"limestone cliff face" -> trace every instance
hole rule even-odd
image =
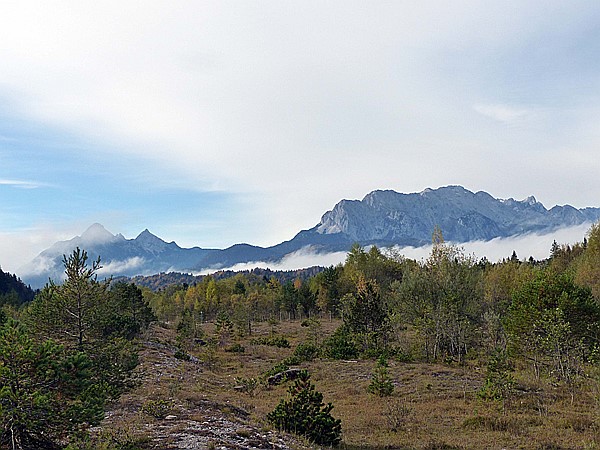
[[[405,194],[389,191],[373,191],[359,201],[343,200],[323,216],[315,231],[321,234],[342,234],[355,242],[388,243],[430,242],[433,229],[439,225],[446,240],[456,242],[466,242],[476,240],[488,240],[498,237],[505,237],[532,232],[547,232],[560,228],[595,221],[600,218],[600,208],[576,209],[570,206],[556,206],[548,210],[532,196],[522,201],[497,199],[484,192],[473,193],[459,186],[449,186],[434,190],[428,189],[419,193]]]

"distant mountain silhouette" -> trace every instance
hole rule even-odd
[[[474,193],[460,186],[448,186],[437,189],[427,189],[419,193],[404,194],[389,190],[372,191],[361,200],[342,200],[330,211],[326,212],[315,227],[300,232],[291,240],[266,248],[244,244],[237,244],[225,249],[180,248],[175,242],[167,243],[146,229],[134,239],[126,239],[120,234],[114,235],[99,224],[94,224],[81,235],[67,241],[59,242],[41,253],[21,271],[23,279],[35,287],[40,287],[51,278],[59,282],[63,272],[62,257],[78,246],[87,250],[91,260],[101,256],[104,274],[118,276],[147,275],[170,271],[191,272],[211,269],[218,270],[242,263],[279,261],[287,255],[300,251],[323,253],[348,250],[353,244],[387,246],[421,246],[429,244],[435,226],[440,227],[446,240],[457,243],[534,233],[547,233],[560,228],[594,222],[600,220],[600,208],[577,209],[571,206],[555,206],[549,210],[532,196],[520,201],[512,199],[497,199],[482,191]]]

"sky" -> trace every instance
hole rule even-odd
[[[408,193],[453,184],[501,198],[523,199],[533,194],[544,205],[600,206],[600,57],[600,3],[587,1],[309,1],[51,1],[8,1],[0,6],[0,267],[13,272],[53,243],[79,235],[92,223],[101,222],[109,231],[133,238],[146,228],[162,238],[186,247],[222,248],[242,242],[266,246],[290,239],[300,230],[311,228],[341,199],[360,199],[376,188]]]

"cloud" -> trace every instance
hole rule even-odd
[[[235,233],[229,244],[241,241],[270,246],[316,224],[321,214],[343,198],[360,198],[373,189],[391,188],[402,192],[417,192],[426,187],[459,184],[505,197],[523,197],[534,194],[546,204],[562,201],[585,206],[599,197],[592,189],[573,188],[576,182],[593,186],[596,174],[566,171],[536,148],[567,154],[558,142],[578,135],[582,160],[596,161],[597,141],[590,143],[590,130],[579,129],[580,119],[563,113],[566,108],[578,110],[582,101],[595,102],[597,63],[594,55],[596,36],[581,35],[600,15],[595,1],[541,8],[539,1],[477,2],[378,2],[376,8],[360,2],[179,2],[148,2],[13,2],[3,7],[0,24],[4,33],[0,50],[0,97],[12,116],[34,129],[52,129],[64,142],[50,148],[41,136],[38,151],[98,155],[97,161],[124,159],[123,177],[143,179],[132,189],[185,187],[186,192],[225,191],[238,197],[246,220],[238,220],[214,233]],[[556,106],[534,135],[512,126],[509,133],[488,134],[473,125],[473,110],[498,122],[512,124],[528,121],[535,111],[518,105],[548,105]],[[172,222],[204,222],[212,219],[183,210]],[[103,169],[101,164],[83,164],[88,172],[72,174],[85,179]],[[156,227],[166,214],[156,213],[152,222],[129,228]],[[121,198],[114,196],[112,201],[86,201],[86,206],[111,203],[119,206]],[[531,171],[531,165],[553,163],[549,170]],[[182,232],[172,239],[191,242]],[[95,186],[100,197],[107,191]],[[141,215],[131,214],[131,223]]]
[[[498,104],[490,105],[479,104],[472,107],[477,112],[487,117],[499,122],[510,124],[522,121],[532,117],[534,115],[534,111],[530,109],[514,107],[514,106]]]
[[[141,257],[133,257],[125,260],[114,260],[109,263],[105,265],[103,264],[101,269],[98,271],[98,275],[110,276],[116,273],[123,274],[121,273],[126,273],[137,274],[136,270],[141,267],[145,264],[145,259]]]
[[[81,247],[93,246],[101,244],[104,244],[118,240],[123,238],[120,236],[116,236],[107,230],[100,223],[96,223],[87,228],[87,230],[78,238],[75,239],[81,242],[71,243],[72,246],[78,245]]]
[[[478,259],[485,257],[492,262],[500,261],[504,258],[510,258],[514,250],[521,260],[526,260],[531,256],[538,261],[549,257],[551,245],[555,239],[559,244],[573,244],[577,242],[581,242],[592,224],[587,223],[571,227],[562,228],[546,234],[538,234],[534,233],[505,238],[496,238],[489,241],[474,241],[466,243],[454,244],[462,248],[467,255],[473,255]],[[431,246],[419,247],[421,248],[405,247],[396,249],[399,253],[409,258],[417,260],[425,259],[431,254]]]
[[[457,245],[464,250],[465,255],[473,255],[477,260],[485,257],[493,263],[511,257],[514,250],[522,261],[532,256],[537,260],[547,259],[554,239],[560,244],[571,244],[582,241],[592,224],[584,224],[576,226],[560,229],[546,234],[530,234],[506,238],[497,238],[490,241],[475,241]],[[286,256],[278,262],[257,261],[240,264],[226,268],[213,268],[202,271],[196,274],[208,274],[218,270],[250,270],[257,267],[275,270],[292,270],[315,266],[329,266],[344,263],[347,252],[339,252],[322,254],[307,246]],[[39,255],[35,259],[24,264],[16,271],[11,267],[2,266],[3,270],[15,273],[36,287],[43,286],[48,280],[48,276],[59,283],[65,277],[62,265],[57,263],[53,255],[45,256]],[[136,275],[147,262],[139,256],[126,259],[107,262],[97,274],[104,276],[110,276],[116,273]],[[417,247],[397,247],[388,251],[395,256],[399,255],[419,261],[428,258],[431,253],[431,246]],[[0,249],[5,239],[19,239],[20,243],[27,244],[27,240],[17,235],[9,236],[0,233]],[[179,271],[175,267],[166,271]]]
[[[45,223],[37,224],[31,227],[25,227],[12,230],[0,230],[0,265],[2,269],[16,274],[20,276],[24,273],[39,273],[29,267],[29,263],[44,250],[49,248],[56,243],[70,239],[75,235],[81,224],[76,222],[71,224],[57,223],[58,224]],[[72,250],[67,247],[63,253],[67,253]]]
[[[65,278],[64,271],[62,265],[57,265],[55,257],[38,255],[37,257],[20,268],[18,275],[23,278],[31,278],[36,276],[50,274],[50,278],[56,280]]]
[[[465,255],[472,255],[479,259],[485,257],[492,262],[497,262],[505,258],[510,258],[514,250],[523,262],[531,256],[538,261],[549,257],[551,247],[554,240],[561,244],[573,244],[577,242],[581,242],[592,224],[584,224],[576,226],[559,229],[547,234],[529,234],[506,238],[498,238],[488,241],[475,241],[459,244],[448,243],[463,248]],[[287,255],[280,262],[270,262],[258,261],[239,264],[218,270],[231,270],[235,271],[250,270],[254,268],[268,268],[274,270],[292,270],[314,266],[329,266],[344,263],[348,252],[322,253],[316,253],[312,247],[308,246]],[[427,259],[431,253],[432,245],[420,247],[397,247],[382,250],[393,256],[399,255],[419,261]],[[212,274],[216,269],[212,268],[203,271],[197,274]]]
[[[550,249],[554,240],[561,244],[573,244],[577,242],[582,242],[591,225],[592,224],[589,223],[576,226],[564,228],[545,234],[530,234],[508,238],[500,238],[494,239],[488,242],[473,242],[465,245],[465,250],[480,257],[486,256],[492,262],[500,260],[503,258],[510,258],[514,249],[521,260],[525,260],[532,256],[537,260],[548,258],[550,255]]]
[[[305,268],[313,266],[321,266],[328,267],[332,265],[336,265],[345,261],[348,252],[318,253],[310,246],[306,246],[294,252],[284,256],[279,262],[269,262],[259,261],[237,264],[228,268],[218,269],[219,270],[230,270],[237,271],[250,270],[256,268],[268,268],[272,270],[293,270]],[[198,275],[213,273],[217,269],[212,269],[202,270]]]
[[[34,181],[23,180],[7,179],[0,179],[0,185],[10,186],[11,187],[25,189],[35,189],[43,186],[47,186],[47,184]]]

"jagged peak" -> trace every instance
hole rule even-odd
[[[86,229],[82,235],[82,237],[86,236],[86,235],[102,233],[107,234],[107,233],[113,235],[101,224],[96,222],[91,225]]]
[[[143,241],[148,242],[155,241],[153,242],[159,241],[163,243],[167,243],[160,238],[152,233],[146,228],[134,239],[137,241]]]
[[[442,186],[434,189],[429,187],[417,193],[421,196],[426,196],[430,194],[441,194],[450,192],[456,195],[469,194],[474,195],[472,192],[460,185],[449,185],[445,186]]]
[[[81,236],[82,241],[87,244],[107,242],[114,240],[115,236],[107,230],[104,226],[99,223],[94,223],[84,231],[84,232]]]

